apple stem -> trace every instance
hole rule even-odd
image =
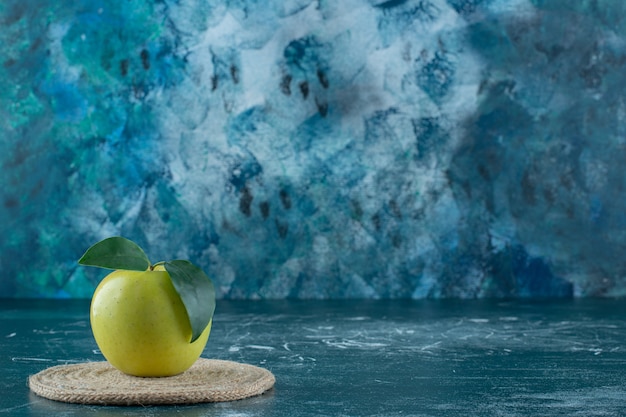
[[[151,271],[154,271],[154,268],[159,265],[165,264],[167,262],[163,261],[161,261],[154,264],[152,264],[149,266],[149,270]]]

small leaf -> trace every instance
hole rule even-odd
[[[123,237],[110,237],[99,242],[90,247],[79,260],[78,263],[82,265],[99,267],[109,269],[115,269],[145,271],[150,267],[150,262],[147,256],[141,248],[133,242]]]
[[[200,268],[185,260],[175,260],[166,262],[164,266],[171,278],[172,282],[182,301],[187,311],[192,331],[192,337],[190,343],[194,342],[202,333],[212,319],[215,308],[215,293],[214,286],[211,280]]]

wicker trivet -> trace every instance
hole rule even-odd
[[[38,395],[53,400],[72,403],[108,405],[144,405],[189,404],[211,402],[233,401],[261,394],[273,387],[276,378],[270,371],[255,366],[228,361],[205,359],[201,358],[186,372],[176,376],[161,378],[145,378],[129,376],[117,370],[106,362],[90,362],[77,364],[54,366],[29,377],[29,385],[31,390]]]

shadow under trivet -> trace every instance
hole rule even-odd
[[[256,366],[229,361],[204,359],[200,358],[189,370],[177,376],[158,378],[145,378],[126,375],[114,368],[107,362],[90,362],[77,364],[54,366],[29,377],[29,387],[35,394],[53,400],[71,403],[103,405],[151,405],[184,404],[231,401],[259,395],[273,387],[276,378],[270,371]]]

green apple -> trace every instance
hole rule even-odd
[[[109,363],[126,374],[144,377],[160,377],[176,375],[185,371],[200,357],[208,340],[215,304],[213,284],[201,270],[187,261],[170,261],[151,265],[140,248],[124,238],[114,237],[105,240],[91,247],[80,260],[80,264],[116,269],[104,278],[97,287],[91,300],[90,321],[94,337],[100,350]]]
[[[166,271],[136,271],[118,270],[109,274],[99,285],[93,295],[90,312],[91,327],[97,344],[105,358],[115,367],[125,373],[136,376],[151,377],[170,376],[184,372],[199,358],[207,342],[210,331],[210,322],[197,340],[190,344],[192,332],[186,310]]]

